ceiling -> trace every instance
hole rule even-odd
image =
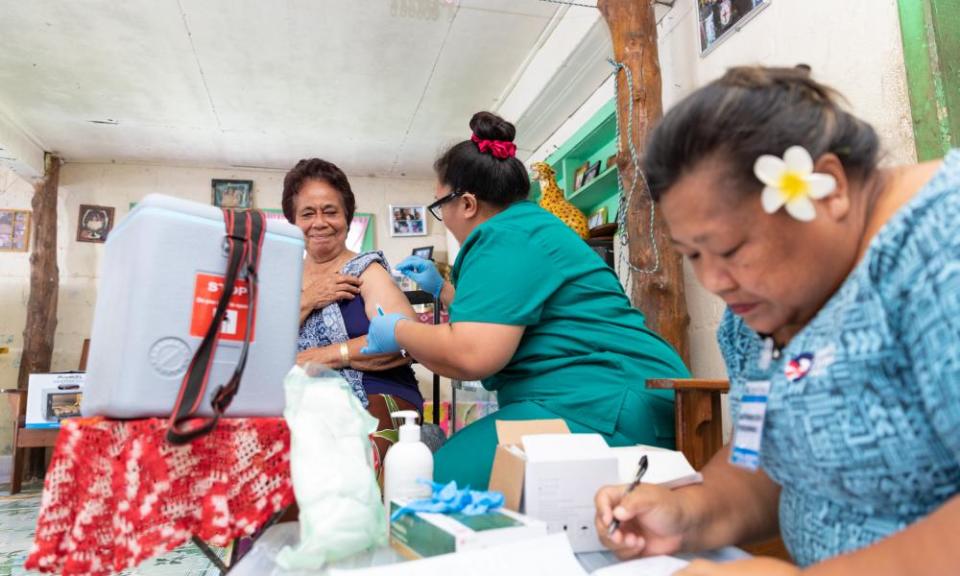
[[[0,110],[41,148],[61,154],[69,162],[165,163],[286,169],[303,156],[332,158],[352,175],[428,176],[433,159],[442,148],[469,135],[467,123],[473,111],[497,108],[557,20],[561,5],[535,0],[91,0],[0,0]],[[420,13],[406,14],[405,6],[424,6]]]

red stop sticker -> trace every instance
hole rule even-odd
[[[225,277],[211,274],[197,274],[193,303],[190,334],[195,337],[204,338],[215,315],[216,309],[224,290]],[[223,340],[240,341],[245,340],[248,316],[250,312],[249,307],[249,300],[250,294],[248,281],[238,279],[235,283],[234,289],[228,303],[226,312],[221,324],[219,339]],[[251,325],[251,334],[249,340],[254,342],[255,328],[255,317]]]

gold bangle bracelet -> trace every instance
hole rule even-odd
[[[350,358],[348,344],[345,342],[341,343],[339,348],[340,352],[340,356],[344,367],[350,367]]]

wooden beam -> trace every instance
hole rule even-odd
[[[625,73],[620,72],[617,102],[622,154],[618,162],[625,189],[630,189],[635,177],[633,164],[630,160],[628,138],[632,139],[641,156],[650,130],[662,116],[661,79],[658,52],[656,21],[653,4],[639,0],[599,0],[598,7],[611,31],[614,59],[632,71],[633,89],[632,133],[629,129],[630,93]],[[653,226],[652,235],[656,242],[656,253],[651,242],[650,218],[651,198],[642,178],[635,189],[628,207],[626,224],[629,230],[629,262],[639,270],[652,270],[659,254],[659,268],[653,273],[632,272],[631,298],[633,302],[646,316],[647,324],[673,346],[689,367],[689,349],[687,331],[689,320],[685,299],[682,259],[672,247],[666,227],[658,211]]]
[[[44,176],[35,183],[32,201],[33,218],[35,229],[34,241],[30,258],[31,269],[30,284],[30,293],[27,306],[27,315],[17,388],[26,389],[30,373],[50,372],[57,319],[59,276],[57,261],[57,199],[61,159],[48,153],[45,158]]]

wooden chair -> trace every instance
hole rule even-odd
[[[729,391],[729,382],[725,380],[691,379],[661,379],[647,381],[647,388],[675,390],[675,422],[676,448],[684,454],[694,468],[698,470],[702,469],[723,446],[721,395]],[[741,547],[752,554],[759,556],[771,556],[793,563],[780,537]]]
[[[7,400],[11,413],[14,417],[13,462],[11,477],[10,495],[20,493],[21,486],[28,448],[42,448],[55,446],[60,429],[32,429],[24,427],[26,410],[27,391],[20,389],[5,389],[0,391]]]
[[[27,449],[53,447],[56,443],[59,433],[59,429],[31,429],[25,428],[25,419],[27,399],[27,390],[21,389],[2,389],[0,393],[6,398],[13,420],[14,435],[13,444],[13,458],[10,487],[10,495],[19,493],[21,489],[24,470],[27,457]],[[87,362],[90,340],[84,338],[79,365],[79,371],[85,371]]]
[[[647,381],[647,388],[675,390],[675,424],[676,448],[684,454],[695,469],[700,470],[723,446],[723,437],[721,403],[721,395],[729,390],[729,382],[724,380],[688,379],[661,379]]]

